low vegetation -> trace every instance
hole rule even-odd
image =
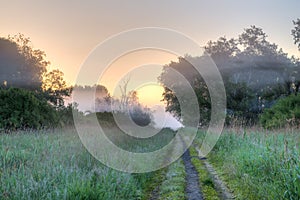
[[[46,100],[40,100],[33,92],[22,89],[16,88],[11,88],[6,90],[0,90],[0,114],[0,128],[11,131],[21,129],[35,129],[47,127],[47,128],[51,127],[56,126],[59,120],[57,112],[48,104]]]
[[[160,192],[159,199],[164,200],[178,200],[185,199],[185,189],[186,185],[185,180],[185,168],[182,160],[180,159],[178,160],[168,167],[168,171],[165,179],[162,183],[160,187]]]
[[[300,139],[298,133],[279,133],[247,131],[240,135],[233,132],[227,132],[222,135],[212,152],[209,155],[209,161],[214,165],[221,176],[225,181],[233,192],[237,199],[299,199],[300,195],[300,166],[299,155],[300,157],[299,144]],[[204,134],[200,133],[197,140],[200,141]]]
[[[145,196],[149,195],[149,191],[148,187],[154,182],[158,172],[154,172],[141,174],[132,174],[119,172],[105,166],[90,155],[83,146],[76,132],[72,128],[67,130],[42,131],[34,132],[20,132],[0,135],[0,199],[101,199],[141,199]],[[173,173],[183,173],[183,170],[177,170],[179,163],[169,167],[177,169],[167,173],[173,184],[176,177],[171,178]]]
[[[270,108],[265,110],[263,114],[261,115],[260,119],[262,126],[269,129],[280,128],[292,128],[290,127],[296,128],[300,126],[300,95],[295,95],[293,94],[285,98],[280,99],[274,106]]]
[[[189,152],[190,150],[190,154],[192,157],[191,161],[192,163],[195,167],[198,173],[200,186],[203,197],[207,200],[220,200],[219,195],[217,191],[211,176],[205,167],[204,163],[202,162],[198,156],[198,153],[194,147],[190,147]]]

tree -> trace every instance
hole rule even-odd
[[[267,34],[260,28],[255,26],[251,26],[242,32],[238,38],[227,39],[226,37],[221,37],[216,41],[209,41],[205,48],[206,52],[211,56],[218,68],[223,78],[227,95],[227,103],[228,109],[232,116],[247,120],[251,123],[257,119],[262,109],[269,107],[275,103],[277,99],[283,96],[287,96],[291,93],[297,93],[300,85],[299,76],[299,60],[291,59],[275,44],[268,41]],[[193,88],[198,98],[200,115],[206,117],[204,123],[209,120],[210,112],[210,97],[205,83],[198,73],[185,58],[179,58],[178,62],[173,61],[169,64],[165,66],[159,78],[159,80],[165,88],[163,99],[167,104],[166,110],[170,112],[175,113],[180,117],[180,106],[172,87],[180,88],[180,83],[173,74],[172,69],[177,71],[185,77]],[[188,60],[192,60],[199,65],[206,65],[201,57],[189,57]]]
[[[162,72],[158,79],[164,88],[163,99],[161,99],[167,103],[166,111],[171,113],[178,118],[182,118],[181,113],[180,103],[185,103],[189,104],[189,96],[182,95],[189,91],[184,84],[178,78],[178,71],[190,85],[194,91],[196,95],[198,101],[198,105],[190,105],[193,106],[198,106],[199,112],[201,117],[200,124],[205,125],[209,122],[210,116],[210,106],[211,108],[210,98],[207,86],[202,77],[189,61],[193,60],[193,63],[197,63],[200,65],[205,65],[206,59],[202,57],[197,57],[195,58],[188,56],[184,57],[179,57],[177,62],[172,61],[172,62],[164,67]],[[181,95],[183,97],[180,101],[176,96],[176,93]],[[186,116],[185,122],[193,121]]]
[[[240,121],[240,124],[247,125],[251,125],[256,122],[257,117],[260,112],[261,112],[261,108],[258,102],[256,102],[255,95],[253,91],[244,83],[233,83],[230,81],[226,81],[225,83],[227,102],[227,124],[229,125],[237,119]]]
[[[123,85],[119,86],[121,94],[120,100],[116,99],[113,99],[113,103],[111,104],[117,104],[118,108],[117,109],[112,111],[120,111],[115,113],[120,116],[118,117],[125,118],[130,117],[132,121],[136,124],[140,126],[146,126],[151,123],[152,115],[149,109],[141,104],[138,97],[138,92],[134,90],[128,91],[128,86],[130,79],[130,77],[129,77],[123,81]],[[116,109],[116,105],[112,105],[115,107]]]
[[[137,125],[142,126],[146,126],[151,123],[151,114],[149,110],[145,108],[140,105],[136,105],[130,108],[129,114],[131,118]]]
[[[209,41],[205,47],[206,52],[211,56],[213,60],[219,64],[222,64],[222,62],[228,62],[228,60],[232,58],[237,54],[240,52],[240,51],[237,45],[238,44],[236,39],[233,38],[228,40],[225,36],[224,37],[220,37],[216,42],[210,41]]]
[[[300,20],[299,18],[295,21],[293,21],[294,26],[295,26],[293,30],[292,31],[292,35],[294,38],[294,42],[297,46],[298,44],[298,48],[300,52]]]
[[[37,49],[33,49],[30,40],[20,33],[19,35],[14,36],[10,36],[6,39],[7,38],[0,38],[0,57],[1,61],[0,66],[0,84],[5,83],[7,87],[16,87],[28,89],[33,90],[40,90],[42,83],[42,75],[46,72],[46,68],[51,63],[45,60],[45,53],[42,51]]]
[[[170,89],[168,87],[164,87],[164,91],[162,95],[163,97],[162,101],[166,102],[166,106],[165,110],[168,112],[169,112],[178,117],[182,116],[180,114],[181,112],[180,105],[175,93]],[[163,81],[162,78],[161,81]]]
[[[127,91],[128,87],[127,89],[130,79],[130,77],[129,77],[125,80],[123,80],[123,86],[119,85],[120,93],[121,91],[120,104],[120,109],[123,113],[128,107],[129,103],[129,98],[130,96],[128,92]]]
[[[0,110],[0,127],[7,129],[22,129],[33,128],[35,129],[43,127],[57,126],[59,120],[57,108],[64,109],[64,97],[70,96],[72,89],[71,87],[67,87],[63,77],[63,73],[57,69],[47,73],[47,66],[51,63],[45,60],[45,53],[42,51],[37,49],[33,49],[30,40],[23,35],[21,34],[15,36],[6,38],[0,38],[0,93],[1,97]]]
[[[224,36],[225,37],[221,37],[216,41],[209,41],[205,47],[206,52],[210,55],[213,60],[218,67],[220,71],[221,71],[224,78],[231,75],[233,69],[236,65],[237,59],[237,54],[238,56],[241,52],[241,51],[238,47],[238,40],[233,38],[229,39],[228,39]]]
[[[264,33],[262,29],[253,25],[249,27],[251,28],[246,28],[243,33],[239,36],[239,42],[244,48],[244,53],[250,54],[254,54],[259,55],[263,54],[264,46],[268,43],[266,40],[267,37],[266,33]]]
[[[64,106],[64,98],[70,96],[72,91],[72,87],[68,87],[66,84],[65,80],[63,78],[64,74],[61,70],[55,69],[45,74],[42,86],[46,99],[50,101],[55,107],[60,108]]]
[[[17,44],[3,38],[0,38],[0,61],[1,59],[0,66],[0,83],[1,85],[6,87],[9,85],[13,85],[20,84],[18,80],[15,80],[20,77],[22,63],[24,63],[25,59],[19,52]]]
[[[58,109],[59,119],[60,126],[70,126],[74,125],[74,121],[73,116],[76,115],[76,118],[82,120],[80,121],[84,121],[84,113],[78,110],[78,104],[76,103],[69,103],[68,105],[59,110]]]
[[[137,91],[134,90],[128,91],[128,85],[130,81],[130,77],[127,78],[127,79],[123,81],[123,85],[121,87],[121,85],[119,86],[121,94],[120,101],[120,109],[122,112],[126,112],[126,110],[130,109],[140,104],[139,101],[138,95]]]

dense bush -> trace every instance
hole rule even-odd
[[[139,106],[136,106],[132,108],[129,113],[131,118],[134,122],[135,123],[139,126],[146,126],[151,123],[151,116],[150,112],[145,109],[143,109],[143,108]]]
[[[40,99],[36,97],[34,92],[31,92],[23,89],[17,88],[10,88],[8,89],[1,89],[0,92],[0,129],[4,129],[6,131],[10,130],[25,129],[34,129],[57,126],[58,121],[58,114],[55,109],[48,104],[46,100]]]
[[[78,108],[78,104],[76,103],[70,103],[66,106],[61,107],[58,109],[59,121],[59,125],[63,127],[64,126],[74,126],[74,120],[73,116],[76,116],[76,118],[82,121],[84,121],[84,116],[83,112],[79,111]]]
[[[263,127],[266,128],[279,128],[294,127],[298,127],[300,124],[300,95],[295,95],[293,94],[285,98],[281,99],[272,107],[268,109],[265,109],[263,113],[260,117],[260,121]]]

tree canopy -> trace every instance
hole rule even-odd
[[[295,26],[293,30],[292,31],[292,35],[294,38],[294,42],[297,46],[298,44],[298,48],[300,52],[300,19],[298,18],[297,20],[293,21],[294,26]]]
[[[298,76],[300,73],[300,68],[296,59],[290,58],[274,43],[269,42],[267,34],[260,28],[255,26],[250,26],[243,31],[237,38],[232,38],[228,39],[224,36],[215,41],[209,41],[205,47],[206,52],[209,54],[216,64],[223,78],[227,95],[227,112],[228,116],[241,118],[247,122],[252,121],[257,121],[259,115],[263,109],[272,106],[278,98],[299,92],[300,79]],[[178,100],[175,93],[167,86],[175,85],[181,84],[174,81],[171,69],[175,69],[187,79],[197,95],[199,104],[200,115],[205,116],[200,123],[208,122],[210,113],[210,99],[208,90],[204,81],[198,73],[187,60],[193,59],[193,63],[200,65],[205,65],[204,55],[199,57],[179,58],[178,62],[172,62],[165,66],[159,78],[160,81],[165,88],[163,99],[167,104],[167,111],[175,113],[180,117],[180,108]]]
[[[42,79],[43,74],[47,71],[47,66],[51,63],[45,60],[45,53],[42,51],[37,49],[33,49],[30,39],[21,34],[20,34],[15,36],[6,38],[0,38],[0,57],[1,61],[0,66],[0,82],[1,84],[5,83],[6,86],[24,88],[33,90],[40,89],[42,84],[43,78]]]
[[[48,99],[54,106],[59,107],[63,107],[64,105],[64,97],[69,96],[70,96],[72,91],[72,87],[68,87],[65,80],[63,79],[64,73],[57,69],[49,72],[44,75],[43,83],[42,88],[44,92],[46,99]]]
[[[21,129],[34,128],[51,127],[59,124],[59,114],[63,109],[67,109],[64,104],[64,97],[71,95],[72,88],[67,86],[63,78],[63,73],[58,70],[47,72],[47,67],[49,66],[50,62],[46,60],[46,54],[42,51],[38,49],[34,49],[30,41],[30,39],[21,34],[14,36],[10,36],[7,38],[0,38],[0,87],[1,103],[0,108],[1,112],[0,121],[0,128],[9,129]]]
[[[13,36],[9,36],[8,38],[0,38],[0,85],[4,88],[8,88],[13,87],[27,89],[39,93],[40,98],[42,96],[54,105],[58,107],[64,105],[64,97],[69,96],[71,92],[71,88],[67,86],[63,78],[64,73],[57,69],[49,72],[47,72],[47,68],[50,64],[50,62],[46,60],[46,55],[43,51],[38,49],[34,49],[30,40],[30,39],[21,34]]]

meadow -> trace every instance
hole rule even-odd
[[[148,185],[150,185],[154,176],[158,175],[161,171],[141,174],[132,174],[120,172],[109,168],[105,166],[90,155],[82,144],[75,130],[71,128],[66,130],[43,131],[27,133],[21,132],[0,135],[0,199],[141,199],[146,196]]]
[[[187,199],[186,192],[186,171],[181,158],[169,166],[157,171],[139,174],[119,172],[104,165],[93,157],[82,144],[74,128],[62,129],[33,132],[18,132],[0,135],[0,199],[179,199]],[[206,159],[211,163],[236,199],[300,199],[300,152],[299,148],[300,136],[298,132],[278,132],[246,130],[239,134],[235,131],[225,130],[213,150]],[[214,183],[201,160],[196,159],[196,149],[200,146],[204,135],[204,131],[199,131],[191,149],[192,161],[199,174],[200,187],[206,199],[222,199],[214,187]],[[164,128],[162,133],[155,141],[144,146],[126,142],[126,138],[114,137],[114,142],[119,145],[123,142],[123,148],[133,149],[137,152],[142,152],[152,150],[164,145],[174,136],[174,132]],[[117,128],[110,125],[109,129],[111,134],[119,132]]]
[[[208,161],[214,166],[218,173],[225,182],[234,195],[236,199],[291,199],[295,200],[300,198],[300,151],[299,147],[300,141],[300,137],[299,130],[287,131],[289,130],[275,131],[254,130],[248,130],[239,131],[231,130],[225,130],[221,136],[213,150],[208,156]],[[199,147],[204,136],[203,132],[199,132],[198,136],[195,142]]]

